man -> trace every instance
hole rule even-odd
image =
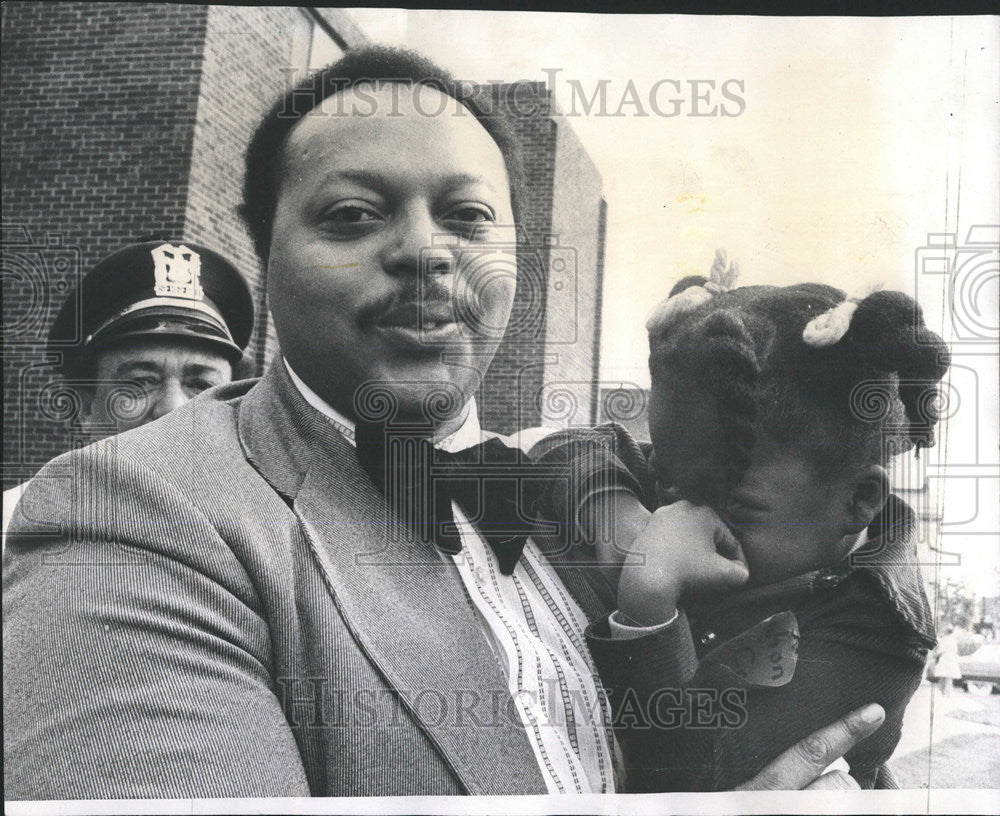
[[[5,580],[5,781],[13,798],[489,794],[614,791],[620,783],[583,628],[613,612],[617,599],[598,569],[555,569],[531,540],[514,557],[475,525],[460,502],[450,503],[461,546],[442,552],[386,512],[386,497],[361,462],[372,457],[372,423],[427,425],[437,448],[455,452],[482,440],[472,397],[499,341],[513,301],[513,282],[500,273],[473,279],[464,258],[473,250],[479,257],[517,217],[518,173],[513,138],[435,66],[409,53],[375,49],[351,53],[271,109],[250,145],[243,211],[267,270],[269,297],[283,354],[256,385],[238,384],[193,401],[157,423],[72,455],[59,464],[75,471],[79,506],[44,478],[24,496],[24,514],[59,525],[58,536],[18,523]],[[855,715],[789,752],[752,784],[801,788],[853,742],[875,728]],[[623,661],[648,657],[673,636],[669,622],[623,646]]]
[[[170,412],[203,391],[231,381],[252,333],[254,310],[252,296],[244,279],[231,263],[213,250],[190,242],[155,240],[126,246],[98,262],[66,298],[50,329],[47,350],[61,355],[61,375],[80,399],[79,428],[94,439],[143,425]],[[21,485],[4,492],[3,533],[26,485]]]

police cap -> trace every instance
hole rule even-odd
[[[221,255],[203,246],[189,242],[156,240],[127,246],[98,262],[79,284],[79,293],[71,293],[57,315],[48,338],[49,351],[64,351],[64,369],[73,367],[101,348],[131,339],[179,338],[198,341],[213,347],[233,363],[239,360],[250,339],[254,320],[253,300],[248,285],[235,267]]]

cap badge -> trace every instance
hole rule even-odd
[[[204,293],[199,281],[200,271],[200,258],[199,254],[183,245],[175,246],[169,243],[165,243],[150,251],[154,261],[155,291],[156,296],[185,298],[200,301],[204,299]]]

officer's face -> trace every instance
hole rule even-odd
[[[416,100],[409,86],[389,86],[348,91],[307,115],[291,132],[286,144],[268,266],[268,294],[281,349],[295,371],[324,399],[348,416],[360,416],[353,399],[360,386],[376,381],[398,401],[402,414],[418,418],[428,394],[444,390],[457,399],[441,411],[458,417],[492,357],[508,320],[516,282],[509,184],[501,150],[471,113],[455,114],[457,102],[423,86]]]
[[[98,384],[84,416],[84,426],[94,433],[115,433],[137,427],[165,415],[208,388],[230,382],[232,378],[232,369],[229,361],[219,354],[178,341],[161,341],[103,350],[98,354],[96,364]]]

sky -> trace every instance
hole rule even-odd
[[[850,289],[877,280],[898,288],[915,289],[914,253],[930,233],[964,231],[974,223],[1000,223],[997,95],[1000,84],[1000,43],[996,22],[982,18],[800,19],[365,9],[347,9],[372,40],[408,45],[429,55],[464,80],[551,80],[559,103],[601,173],[609,209],[602,379],[628,378],[646,386],[644,315],[634,304],[655,304],[680,276],[707,269],[718,246],[740,261],[744,283],[819,280]],[[746,103],[739,116],[691,116],[691,81],[715,80],[717,91],[698,107],[702,112],[723,102],[729,112],[739,109],[718,91],[723,83]],[[681,82],[682,114],[658,117],[648,102],[652,90],[661,112],[670,113],[674,85],[655,84],[663,79]],[[604,80],[608,104],[602,116],[595,105],[588,116],[573,85],[590,97]],[[633,83],[639,103],[618,107]]]
[[[465,80],[477,82],[528,80],[549,82],[563,111],[602,175],[608,210],[600,380],[611,386],[625,381],[647,387],[645,319],[679,277],[708,269],[718,246],[740,262],[742,283],[826,282],[853,293],[877,283],[918,296],[930,326],[954,343],[955,363],[948,385],[953,414],[938,449],[924,463],[952,520],[953,541],[963,540],[991,585],[1000,586],[997,545],[1000,528],[998,427],[998,262],[995,248],[1000,227],[969,234],[972,227],[1000,224],[1000,30],[996,18],[786,18],[347,9],[371,40],[415,47]],[[930,235],[956,235],[951,252],[927,247]],[[603,85],[608,103],[585,114],[586,102]],[[709,98],[692,100],[692,87]],[[954,263],[955,275],[940,273]]]

